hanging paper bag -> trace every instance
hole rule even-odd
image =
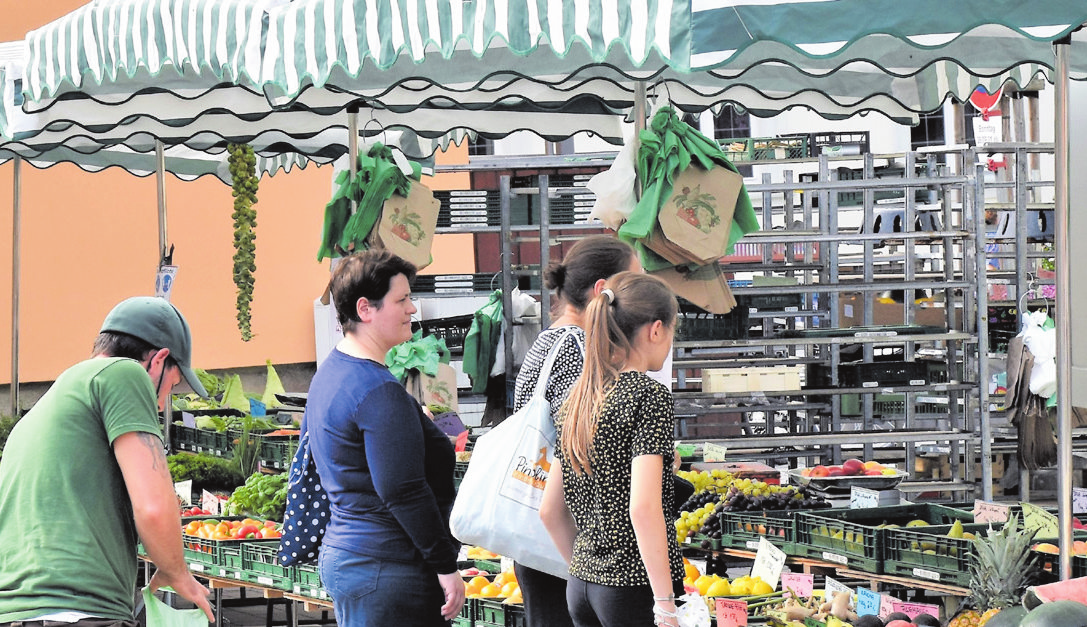
[[[431,249],[440,207],[440,202],[427,187],[417,182],[413,182],[407,197],[394,194],[384,203],[380,220],[374,232],[374,245],[388,250],[413,264],[420,270],[431,263]]]
[[[416,370],[410,372],[405,383],[405,389],[423,405],[435,405],[446,407],[455,412],[459,410],[456,370],[448,364],[441,363],[438,367],[437,374],[432,376]]]
[[[686,266],[678,266],[649,273],[666,282],[677,295],[709,312],[717,314],[727,314],[735,307],[736,301],[720,268],[715,262],[688,272]]]
[[[663,201],[658,217],[660,229],[670,242],[689,252],[693,263],[704,265],[714,262],[726,254],[729,244],[729,235],[738,196],[743,185],[743,177],[721,166],[707,170],[693,163],[677,176],[669,196]]]

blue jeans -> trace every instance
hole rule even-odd
[[[449,622],[442,619],[440,609],[444,602],[444,595],[433,569],[421,562],[398,562],[372,558],[326,545],[321,547],[318,560],[321,581],[332,598],[337,622],[341,627],[383,627],[393,625],[400,627],[448,627]]]

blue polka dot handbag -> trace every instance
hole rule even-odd
[[[278,562],[285,566],[316,563],[320,544],[330,518],[330,504],[320,481],[315,464],[310,453],[308,431],[302,430],[300,441],[289,471],[288,491],[283,528],[278,554]]]

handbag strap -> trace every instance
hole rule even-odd
[[[567,327],[561,336],[550,348],[546,358],[539,372],[534,392],[534,395],[545,395],[548,382],[550,378],[551,371],[558,356],[562,345],[568,337],[573,336],[577,339],[577,327]],[[584,355],[584,347],[582,347],[582,352]]]

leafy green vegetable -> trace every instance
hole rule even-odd
[[[287,394],[278,375],[270,359],[266,361],[267,365],[267,374],[266,387],[261,402],[269,409],[283,405],[276,397],[276,394]]]
[[[282,520],[287,497],[287,473],[272,475],[257,472],[251,475],[246,479],[244,485],[234,491],[225,505],[225,513],[229,515],[247,515],[257,518]]]
[[[222,406],[248,413],[250,409],[250,403],[243,390],[240,375],[235,374],[229,378],[223,391]]]
[[[218,395],[222,392],[225,385],[224,381],[215,375],[208,372],[202,369],[194,368],[195,373],[207,392],[209,397],[214,397]]]
[[[260,442],[251,435],[252,425],[252,420],[242,422],[241,431],[233,446],[233,464],[243,475],[248,476],[257,470],[259,462]]]
[[[168,468],[174,482],[192,480],[194,489],[223,490],[231,490],[242,484],[245,479],[245,475],[241,473],[227,460],[204,454],[197,454],[181,453],[167,457]]]

